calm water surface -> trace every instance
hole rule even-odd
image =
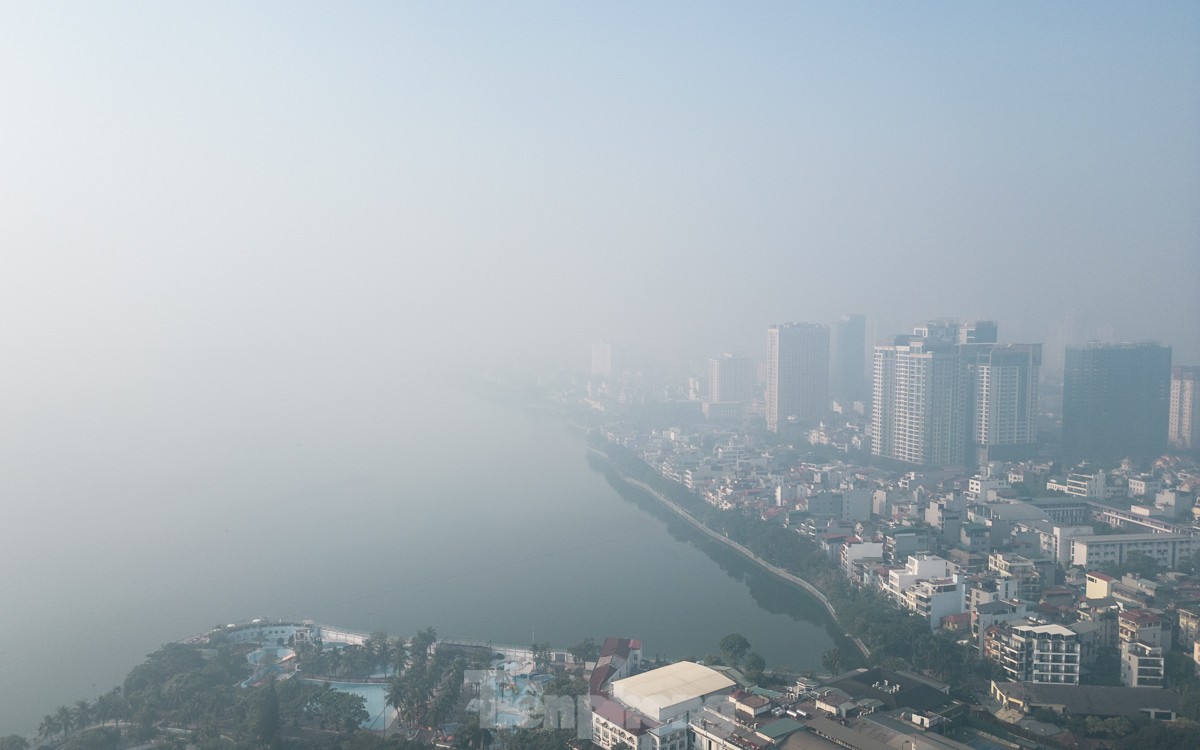
[[[0,733],[32,733],[44,714],[112,687],[151,650],[218,624],[256,617],[310,618],[351,628],[407,634],[431,624],[442,635],[526,645],[534,638],[561,646],[610,635],[642,638],[650,655],[704,658],[727,632],[742,632],[773,667],[813,668],[833,642],[820,606],[694,531],[650,501],[624,499],[588,463],[584,440],[557,419],[426,383],[404,387],[346,383],[344,400],[282,390],[265,400],[246,393],[244,399],[180,401],[163,394],[156,408],[93,403],[30,420],[22,436],[7,441],[4,467],[10,486],[0,558]]]

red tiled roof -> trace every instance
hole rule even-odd
[[[594,704],[593,710],[595,714],[637,736],[641,735],[658,725],[640,714],[627,708],[618,702],[608,699],[602,699],[598,705]]]
[[[1119,618],[1125,620],[1133,622],[1139,625],[1149,625],[1158,624],[1160,620],[1159,616],[1153,613],[1143,609],[1135,609],[1133,610],[1126,610],[1119,613]]]

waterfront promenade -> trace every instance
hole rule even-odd
[[[775,576],[802,588],[823,605],[836,624],[841,625],[836,609],[822,592],[809,582],[764,560],[742,545],[724,535],[713,530],[694,517],[685,509],[644,482],[626,476],[613,466],[610,459],[609,464],[615,474],[623,481],[648,493],[695,528],[714,540],[726,546]],[[870,658],[870,650],[857,638],[846,634],[865,657]],[[608,456],[604,452],[589,446],[589,449],[608,460]]]

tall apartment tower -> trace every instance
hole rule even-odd
[[[708,402],[749,404],[755,400],[756,364],[752,359],[725,354],[720,357],[710,358],[708,362]]]
[[[961,465],[967,462],[968,386],[967,369],[957,345],[919,334],[911,336],[900,336],[893,343],[875,347],[873,365],[872,454],[887,458],[922,465]]]
[[[1068,347],[1065,353],[1062,452],[1067,460],[1111,461],[1127,457],[1145,458],[1159,455],[1166,447],[1169,423],[1171,379],[1171,348],[1155,343],[1127,343],[1112,345],[1092,343],[1082,347]]]
[[[958,325],[958,344],[995,344],[998,340],[998,323],[994,321],[974,321]]]
[[[827,411],[829,398],[829,327],[824,325],[800,323],[772,325],[768,330],[768,341],[766,415],[768,431],[777,432],[791,422],[804,425],[817,423]]]
[[[1200,367],[1180,367],[1172,368],[1169,408],[1168,441],[1172,446],[1187,450],[1200,448],[1200,395],[1197,388],[1200,383]]]
[[[1031,452],[1036,440],[1036,421],[1041,360],[1041,344],[996,344],[997,326],[994,320],[963,324],[952,320],[937,320],[915,328],[912,336],[900,336],[892,343],[875,347],[873,365],[872,454],[904,462],[925,465],[958,465],[984,462],[994,458],[1021,458]]]
[[[1031,453],[1037,438],[1036,422],[1042,354],[1042,344],[978,344],[963,347],[967,356],[973,406],[971,436],[977,449],[976,462],[982,464],[990,460],[1022,458]]]
[[[591,346],[591,374],[595,377],[607,378],[619,375],[628,368],[628,350],[624,345],[605,342],[593,342]]]
[[[830,379],[830,394],[832,398],[844,404],[867,400],[869,395],[866,374],[866,318],[861,315],[846,315],[831,326]]]

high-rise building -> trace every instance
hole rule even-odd
[[[866,318],[861,315],[846,315],[831,326],[830,381],[830,396],[845,405],[867,400],[868,392],[865,363],[866,339]]]
[[[613,371],[612,362],[612,344],[605,342],[593,342],[591,348],[591,375],[599,377],[607,377],[611,376]]]
[[[625,346],[606,342],[593,342],[591,350],[591,374],[596,377],[606,378],[620,375],[628,368],[628,354]]]
[[[995,344],[998,340],[998,325],[996,321],[974,321],[959,325],[958,331],[958,344]]]
[[[708,386],[707,401],[718,403],[734,403],[747,404],[755,401],[756,364],[752,359],[726,354],[721,356],[710,358],[708,364]]]
[[[944,318],[931,321],[914,329],[914,334],[938,344],[979,344],[996,343],[998,339],[998,325],[996,321],[974,321],[962,322],[956,319]]]
[[[1169,406],[1168,439],[1172,446],[1188,450],[1200,447],[1200,394],[1197,387],[1200,383],[1200,367],[1186,367],[1180,366],[1172,369]]]
[[[789,423],[807,425],[817,423],[827,412],[829,397],[829,327],[824,325],[801,323],[772,325],[768,330],[768,348],[766,410],[767,426],[770,431],[778,432]]]
[[[1065,353],[1062,453],[1067,460],[1110,461],[1128,457],[1145,458],[1160,454],[1166,447],[1170,406],[1171,370],[1171,348],[1155,343],[1128,343],[1113,345],[1091,344],[1081,347],[1069,347]]]
[[[997,324],[991,320],[965,324],[950,320],[937,320],[915,328],[912,336],[900,336],[892,343],[875,347],[873,367],[872,454],[910,463],[936,465],[983,463],[994,458],[1019,458],[1030,452],[1036,440],[1036,421],[1041,360],[1041,344],[996,344]]]
[[[972,439],[978,450],[977,463],[985,463],[989,460],[1020,458],[1031,451],[1037,439],[1036,421],[1042,352],[1041,344],[976,345],[965,348],[968,359],[970,382],[973,389]]]
[[[898,337],[893,344],[876,346],[874,352],[872,427],[872,454],[913,464],[962,465],[967,459],[968,392],[967,371],[957,345],[919,334]]]

